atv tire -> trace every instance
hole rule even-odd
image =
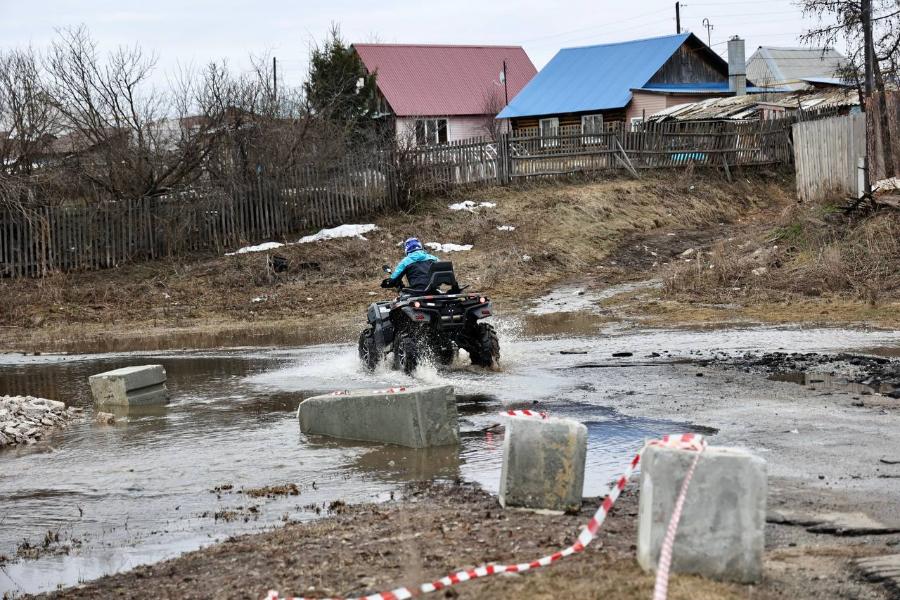
[[[359,357],[366,369],[370,371],[374,371],[380,361],[381,357],[376,344],[373,329],[370,327],[364,330],[360,335],[358,345],[358,351]]]
[[[410,331],[404,331],[398,335],[395,340],[394,357],[394,368],[402,371],[408,375],[412,375],[418,365],[419,359],[419,351],[416,338]]]
[[[499,341],[495,330],[491,325],[484,323],[480,323],[475,326],[468,336],[469,342],[467,349],[470,355],[471,361],[473,365],[484,367],[492,367],[499,363],[500,354]]]

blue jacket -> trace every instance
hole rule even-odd
[[[431,266],[423,263],[436,262],[440,259],[422,250],[418,250],[409,254],[398,263],[390,277],[391,281],[397,281],[406,274],[410,288],[417,289],[424,289],[428,284],[428,278],[427,276]]]

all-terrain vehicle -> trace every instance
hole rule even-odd
[[[494,327],[480,320],[492,316],[492,306],[489,298],[475,293],[468,293],[457,283],[451,262],[438,261],[431,264],[429,285],[424,289],[399,288],[399,296],[396,300],[375,302],[368,307],[367,314],[368,325],[359,337],[358,349],[360,359],[370,371],[391,354],[393,368],[411,374],[423,358],[429,358],[439,365],[448,365],[453,362],[460,347],[468,353],[474,365],[488,367],[496,365],[499,359],[499,343]],[[390,266],[384,265],[385,272],[390,273]]]

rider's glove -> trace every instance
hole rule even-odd
[[[389,278],[385,278],[381,283],[381,287],[384,288],[389,288],[393,287],[393,284],[391,279]]]

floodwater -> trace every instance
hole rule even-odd
[[[636,403],[691,393],[698,382],[678,364],[707,357],[718,351],[825,351],[900,347],[900,333],[765,328],[706,331],[625,331],[613,328],[590,336],[520,338],[523,322],[499,321],[504,366],[498,373],[471,368],[462,361],[442,372],[424,365],[414,378],[383,369],[371,375],[359,369],[353,345],[54,356],[0,355],[0,394],[28,394],[47,397],[86,407],[86,419],[36,445],[0,451],[0,557],[0,593],[32,593],[78,583],[140,564],[165,559],[233,535],[275,526],[286,520],[307,520],[327,513],[331,502],[387,501],[409,480],[437,479],[475,481],[495,492],[498,486],[502,446],[499,409],[528,407],[583,421],[590,431],[585,495],[600,495],[648,437],[691,430],[714,435],[700,424],[631,418],[608,408],[611,399],[630,395]],[[460,448],[418,450],[304,437],[299,431],[295,411],[302,398],[332,390],[442,382],[455,387],[460,410],[462,441]],[[120,412],[115,426],[93,424],[87,376],[117,367],[160,362],[167,370],[172,401],[167,407],[136,412]],[[287,483],[296,484],[300,495],[252,497],[248,490]],[[20,559],[15,556],[24,540],[40,548],[49,531],[51,540],[38,558]],[[632,353],[616,359],[614,353]]]

